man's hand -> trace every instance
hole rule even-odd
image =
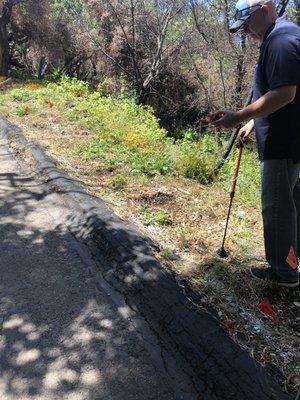
[[[229,110],[219,111],[214,113],[210,113],[207,121],[217,127],[232,128],[237,126],[244,121],[259,118],[266,117],[293,101],[296,95],[297,90],[297,86],[293,85],[289,86],[284,86],[271,90],[251,104],[237,112],[227,111]]]
[[[208,121],[217,127],[230,128],[237,127],[235,126],[239,125],[242,121],[238,113],[226,110],[221,111],[221,110],[214,113],[210,113],[208,117]]]
[[[242,127],[241,128],[239,131],[238,135],[238,139],[242,141],[242,142],[246,144],[249,140],[249,136],[252,131],[253,131],[254,127],[254,120],[250,120],[249,122]]]

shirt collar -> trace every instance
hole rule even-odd
[[[273,23],[272,23],[266,31],[263,39],[263,43],[265,41],[271,32],[274,28],[276,23],[276,21]]]

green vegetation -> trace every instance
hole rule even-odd
[[[122,190],[127,185],[127,181],[126,176],[125,176],[121,174],[119,175],[117,175],[112,178],[111,178],[110,182],[112,186],[113,186],[115,190]]]
[[[72,150],[70,154],[76,154],[86,160],[99,160],[103,164],[121,173],[113,178],[112,184],[117,189],[121,189],[126,186],[126,180],[123,174],[153,176],[160,174],[167,175],[180,176],[197,180],[202,184],[222,185],[226,191],[230,186],[230,181],[234,171],[236,154],[234,152],[223,168],[220,174],[217,178],[213,176],[213,169],[219,159],[221,150],[217,140],[213,134],[206,134],[195,142],[193,133],[190,129],[183,133],[183,139],[176,140],[169,135],[165,129],[160,128],[159,123],[151,107],[137,105],[133,98],[124,95],[121,99],[104,95],[101,86],[93,92],[87,83],[63,76],[58,82],[38,83],[27,83],[21,88],[16,88],[4,95],[12,98],[21,104],[16,113],[21,117],[42,107],[59,107],[68,118],[89,129],[95,133],[95,139]],[[256,153],[245,148],[239,179],[238,189],[240,198],[250,205],[258,205],[259,181],[259,173]]]
[[[31,93],[26,89],[12,89],[10,93],[11,97],[16,100],[21,102],[25,102],[29,101],[31,97]]]
[[[252,206],[257,206],[260,202],[260,165],[258,159],[257,152],[250,149],[245,148],[243,152],[242,160],[238,177],[237,192],[239,199]],[[230,183],[229,181],[232,177],[234,172],[237,155],[237,148],[231,155],[223,167],[218,177],[218,180],[222,185],[225,189],[230,187]]]
[[[165,247],[167,248],[163,248],[159,253],[160,257],[162,257],[164,259],[169,260],[173,258],[174,257],[174,253],[171,248]]]
[[[170,215],[164,211],[152,212],[146,207],[142,206],[140,211],[141,211],[142,218],[143,220],[143,224],[147,226],[150,225],[171,225],[172,223],[172,219]]]

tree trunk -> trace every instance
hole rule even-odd
[[[38,78],[41,79],[42,79],[45,73],[47,68],[47,64],[45,56],[42,56],[39,63],[38,72]]]
[[[8,75],[9,65],[9,47],[7,31],[7,25],[0,20],[0,75],[2,76],[6,76]]]
[[[4,76],[8,75],[9,65],[9,59],[10,53],[7,28],[11,18],[12,8],[15,4],[19,2],[18,0],[16,1],[8,0],[4,0],[2,7],[2,15],[0,19],[0,75]]]

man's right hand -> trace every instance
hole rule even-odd
[[[254,130],[254,120],[252,119],[240,129],[238,135],[238,139],[245,143],[245,144],[249,142],[249,137],[250,133]]]

